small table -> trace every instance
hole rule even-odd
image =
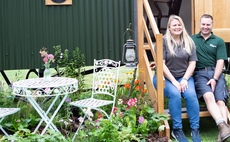
[[[38,113],[41,117],[42,118],[41,120],[34,131],[35,132],[37,131],[43,122],[47,123],[41,134],[42,135],[46,132],[47,128],[50,128],[58,132],[60,132],[59,131],[56,126],[52,122],[57,113],[58,112],[65,101],[69,93],[77,92],[78,88],[78,82],[77,80],[73,78],[61,77],[52,77],[50,82],[46,82],[42,79],[44,78],[36,78],[17,81],[17,82],[13,83],[13,93],[17,96],[25,97]],[[44,98],[44,100],[50,97],[54,97],[54,98],[47,110],[43,110],[42,108],[37,101],[37,97]],[[59,97],[62,100],[59,104],[56,109],[52,107],[56,104]],[[48,116],[49,112],[50,112],[51,108],[55,110],[51,117]]]

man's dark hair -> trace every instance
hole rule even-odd
[[[203,18],[211,18],[212,22],[213,21],[213,17],[209,14],[204,14],[200,17]]]

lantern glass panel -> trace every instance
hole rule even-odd
[[[130,62],[134,62],[136,57],[135,56],[135,52],[134,48],[128,48],[130,49],[126,49],[126,54],[125,55],[126,61]]]

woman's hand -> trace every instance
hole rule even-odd
[[[188,87],[188,81],[186,79],[182,79],[180,83],[181,87],[181,91],[184,92]]]
[[[182,91],[181,86],[181,85],[177,80],[173,80],[175,81],[172,81],[172,84],[181,92]]]

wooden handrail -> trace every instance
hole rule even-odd
[[[146,86],[151,100],[154,104],[154,109],[160,114],[164,113],[164,96],[163,92],[164,88],[163,65],[163,45],[162,34],[160,34],[155,20],[152,11],[148,2],[148,0],[137,0],[137,15],[138,39],[137,37],[138,43],[138,55],[139,63],[138,67],[139,71],[139,80],[142,85],[143,83],[142,90],[144,87],[144,82]],[[150,68],[149,65],[150,62],[145,51],[150,50],[157,67],[156,70],[157,74],[157,88],[155,88],[152,82],[153,77],[153,73]],[[170,142],[170,128],[168,122],[169,121],[164,121],[165,129],[165,131],[158,134],[163,135],[164,135],[168,137]],[[144,15],[144,10],[146,14],[146,15],[149,20],[151,28],[153,32],[155,43],[153,43],[153,42],[146,24],[145,16]],[[146,38],[148,43],[144,43],[144,38]],[[154,51],[154,46],[156,46],[156,51]]]
[[[153,103],[154,101],[154,106],[155,110],[159,113],[164,113],[164,96],[163,91],[164,87],[163,68],[163,59],[162,38],[162,34],[160,34],[150,6],[148,0],[137,0],[137,16],[138,38],[138,51],[139,67],[138,65],[139,73],[139,79],[141,84],[145,83],[148,90],[148,94],[149,94],[152,101]],[[152,82],[153,74],[149,67],[149,62],[150,62],[146,54],[146,50],[150,50],[152,54],[153,58],[156,63],[157,69],[156,67],[157,77],[157,88],[154,87]],[[146,23],[144,13],[145,11],[146,15],[150,22],[150,25],[153,32],[154,38],[156,39],[155,44],[153,42],[149,33]],[[144,39],[146,36],[147,42],[148,43],[144,43]],[[154,46],[156,46],[156,51],[154,51]]]

